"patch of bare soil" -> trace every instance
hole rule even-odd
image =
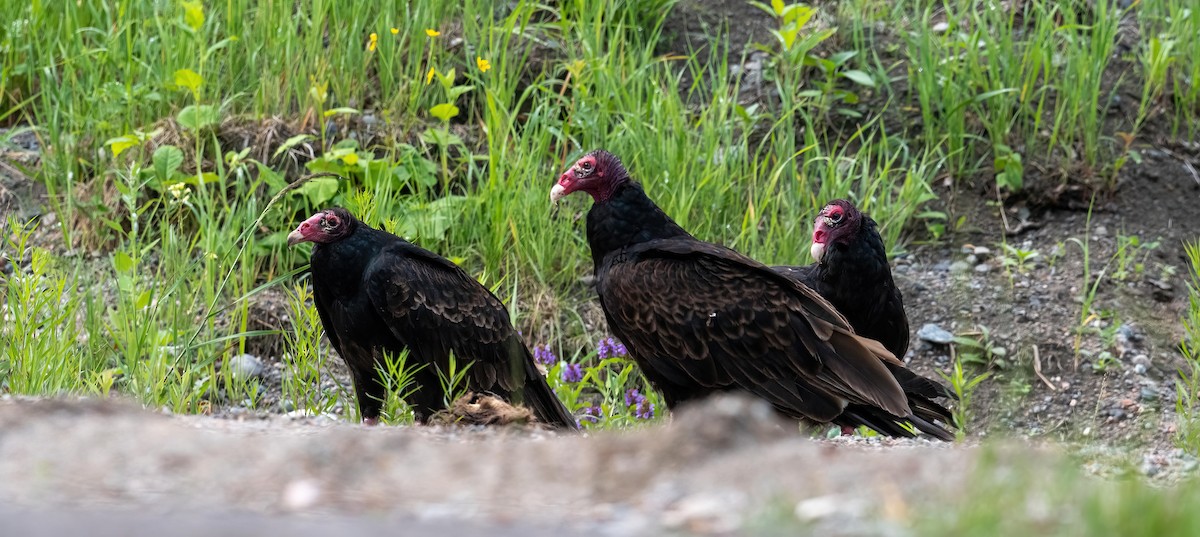
[[[963,489],[983,449],[923,441],[813,442],[777,420],[764,402],[723,396],[680,412],[669,426],[587,436],[508,427],[364,427],[322,419],[218,420],[194,416],[164,416],[109,401],[0,401],[0,502],[5,506],[0,528],[29,528],[22,521],[47,520],[46,511],[58,513],[50,527],[96,519],[101,512],[121,514],[106,520],[116,528],[141,532],[168,515],[201,527],[218,528],[230,512],[253,528],[282,529],[301,513],[318,526],[347,530],[377,528],[380,520],[413,521],[416,530],[438,528],[473,533],[472,528],[495,527],[500,535],[560,529],[575,534],[639,535],[732,533],[781,512],[797,527],[808,526],[820,533],[836,527],[839,534],[873,534],[881,526],[905,522],[894,513],[935,502]],[[1056,454],[1025,450],[1018,458],[1000,453],[1000,464],[1054,464]]]
[[[964,228],[942,244],[917,247],[895,267],[914,332],[930,322],[957,334],[979,334],[986,328],[991,345],[1004,347],[1008,356],[987,360],[994,376],[984,383],[973,405],[981,426],[994,433],[1078,439],[1098,438],[1106,443],[1169,446],[1174,428],[1174,383],[1184,360],[1178,350],[1187,298],[1187,266],[1183,245],[1200,237],[1200,212],[1193,207],[1200,199],[1200,184],[1192,170],[1200,153],[1146,147],[1144,163],[1124,169],[1116,195],[1097,200],[1089,222],[1087,212],[1010,206],[1002,210],[973,192],[945,193],[952,221],[965,216]],[[951,363],[950,347],[914,339],[911,365],[923,371],[945,370]],[[1039,253],[1022,270],[1004,264],[1004,258],[1016,259],[1004,245]],[[1096,290],[1092,310],[1101,315],[1084,317],[1082,298],[1094,285]],[[1090,268],[1085,279],[1083,247],[1076,240],[1089,246]],[[1141,247],[1130,246],[1134,236]]]

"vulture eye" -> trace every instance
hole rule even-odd
[[[832,223],[836,224],[841,222],[844,216],[843,211],[838,210],[834,210],[829,212],[828,218]]]
[[[579,163],[579,167],[584,176],[590,174],[593,168],[593,164],[589,161],[582,161]]]
[[[329,215],[321,220],[321,225],[324,231],[329,231],[335,229],[341,223],[338,217],[334,215]]]

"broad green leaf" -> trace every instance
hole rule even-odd
[[[149,288],[140,293],[136,300],[134,305],[136,309],[145,309],[150,303],[152,295],[152,292]]]
[[[109,146],[112,152],[114,157],[117,157],[128,148],[141,144],[140,140],[135,135],[124,135],[107,140],[104,145]]]
[[[340,186],[338,178],[320,177],[309,181],[297,189],[298,192],[305,196],[310,204],[315,207],[320,206],[331,200],[337,195]]]
[[[178,148],[172,145],[163,145],[156,149],[152,157],[152,161],[155,173],[159,180],[166,181],[177,171],[183,162],[184,157],[182,151]]]
[[[271,157],[274,158],[300,144],[308,141],[314,139],[314,136],[307,134],[299,134],[289,138],[282,144],[279,147]]]
[[[421,136],[424,141],[431,144],[446,147],[456,145],[463,145],[463,141],[457,136],[451,133],[447,129],[441,128],[431,128],[423,132]]]
[[[256,161],[255,163],[259,172],[259,177],[266,182],[270,190],[270,194],[273,195],[277,193],[287,186],[287,182],[284,178],[282,174],[261,163]]]
[[[782,15],[785,7],[784,1],[780,0],[771,0],[771,6],[777,16]]]
[[[830,56],[829,60],[839,67],[858,54],[858,50],[850,50],[835,53]]]
[[[876,86],[875,82],[869,74],[860,70],[848,70],[841,73],[842,76],[858,84],[865,86],[872,87],[872,88]]]
[[[358,149],[359,145],[358,141],[356,139],[348,138],[340,141],[336,143],[332,146],[332,149],[337,150],[354,150]]]
[[[463,85],[459,86],[456,86],[452,88],[447,92],[448,94],[447,100],[452,102],[456,100],[461,95],[474,89],[476,87],[472,85]]]
[[[174,72],[174,82],[176,86],[187,89],[193,93],[198,93],[199,89],[203,82],[203,78],[193,70],[185,68],[186,69],[180,69]]]
[[[126,252],[118,250],[114,255],[114,267],[118,273],[126,273],[132,271],[134,267],[134,261]]]
[[[444,122],[447,122],[451,119],[459,114],[459,108],[453,104],[449,103],[443,103],[434,106],[429,110],[432,115],[440,119]]]
[[[178,114],[176,119],[180,125],[191,130],[196,131],[215,125],[219,122],[219,117],[217,109],[211,105],[190,105],[183,108]]]
[[[194,31],[199,30],[203,25],[205,18],[202,2],[198,1],[185,1],[181,3],[184,10],[184,22]]]

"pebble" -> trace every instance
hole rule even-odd
[[[283,492],[282,501],[285,508],[297,511],[307,509],[315,505],[320,498],[321,493],[320,488],[316,481],[311,479],[301,479],[292,481],[287,484]]]
[[[1162,471],[1162,467],[1155,462],[1150,456],[1146,456],[1143,461],[1141,468],[1141,472],[1148,477],[1153,477]]]
[[[973,255],[980,259],[989,259],[992,253],[990,249],[986,247],[980,246],[976,246],[973,251]]]
[[[951,270],[952,264],[947,260],[943,260],[936,263],[932,266],[932,270],[940,272],[945,272]]]
[[[920,328],[917,333],[917,337],[921,340],[937,344],[948,344],[953,342],[953,334],[950,332],[935,324],[927,323]]]
[[[1139,397],[1142,401],[1152,402],[1158,400],[1158,395],[1157,391],[1152,388],[1148,386],[1142,387],[1140,392]]]
[[[962,260],[953,262],[949,265],[948,270],[952,273],[958,274],[967,272],[971,269],[971,265],[968,263]]]
[[[747,502],[745,495],[739,492],[705,493],[692,495],[684,498],[663,512],[660,520],[665,527],[673,529],[685,529],[693,533],[716,534],[725,534],[737,531],[742,525],[741,509]]]
[[[262,362],[258,357],[248,354],[242,354],[231,357],[227,360],[224,366],[229,369],[232,378],[242,380],[261,377],[264,371],[264,367]]]
[[[990,272],[991,266],[985,263],[980,264],[975,266],[974,271],[981,274]]]
[[[837,495],[827,495],[808,499],[798,502],[794,510],[796,518],[805,522],[811,522],[837,515],[844,515],[853,514],[862,510],[862,505],[853,498],[849,498]]]

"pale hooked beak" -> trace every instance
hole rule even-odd
[[[290,233],[287,237],[287,244],[289,247],[293,246],[298,243],[305,241],[305,238],[301,232],[299,228]]]
[[[555,184],[550,192],[550,202],[552,207],[556,206],[559,200],[567,195],[566,188],[559,184]]]
[[[817,242],[813,242],[810,249],[810,253],[812,256],[815,262],[820,263],[824,254],[827,246],[823,243]]]

